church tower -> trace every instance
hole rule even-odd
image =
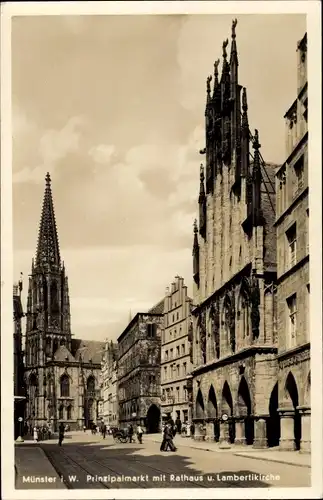
[[[45,366],[53,357],[60,345],[65,345],[69,351],[71,347],[70,307],[68,284],[68,279],[65,273],[65,266],[61,261],[52,194],[50,176],[48,172],[45,181],[45,190],[35,260],[33,258],[27,299],[26,352],[26,374],[30,391],[35,393],[29,395],[29,401],[33,408],[29,408],[30,415],[40,419],[44,418],[43,409],[46,397],[46,379]]]

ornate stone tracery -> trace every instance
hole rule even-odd
[[[253,339],[258,338],[259,334],[260,315],[259,311],[260,301],[260,295],[259,282],[257,277],[253,273],[251,280],[251,320]]]

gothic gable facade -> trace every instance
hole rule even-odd
[[[223,61],[221,78],[218,71],[219,61],[214,64],[214,86],[211,90],[212,77],[208,77],[205,116],[205,148],[200,151],[205,158],[205,166],[200,166],[199,220],[194,223],[193,267],[194,290],[193,301],[193,397],[196,423],[201,425],[202,433],[211,439],[220,439],[232,442],[253,441],[252,433],[256,427],[257,415],[269,415],[269,400],[277,369],[276,354],[277,350],[275,324],[276,298],[276,239],[274,226],[275,216],[275,166],[264,162],[262,158],[258,131],[251,133],[248,122],[247,92],[238,82],[238,54],[236,40],[236,19],[232,24],[232,36],[230,58],[227,53],[228,39],[223,44]],[[252,431],[246,436],[240,416],[241,389]],[[221,412],[228,413],[230,423],[221,425]],[[197,425],[197,439],[199,435],[200,425]],[[257,438],[255,442],[261,445],[262,441]]]

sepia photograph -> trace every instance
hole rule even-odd
[[[321,140],[321,122],[312,134],[314,119],[320,116],[320,93],[315,95],[320,67],[320,45],[314,55],[314,39],[320,43],[318,2],[285,2],[285,9],[276,2],[203,2],[205,10],[195,2],[136,2],[122,10],[122,2],[100,2],[103,11],[90,9],[91,2],[59,2],[15,5],[6,15],[5,44],[2,50],[2,87],[1,247],[2,457],[9,457],[1,472],[6,482],[3,498],[206,498],[319,498],[322,485],[322,403],[321,230],[320,154],[315,156]]]

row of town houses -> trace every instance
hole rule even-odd
[[[227,40],[223,45],[222,75],[216,61],[213,77],[208,77],[205,116],[205,148],[201,150],[205,163],[200,167],[199,216],[194,225],[193,244],[193,291],[190,299],[183,277],[177,276],[160,302],[147,312],[138,312],[131,320],[116,342],[107,341],[102,369],[102,416],[110,426],[143,425],[148,433],[159,431],[165,418],[194,424],[194,438],[198,440],[213,440],[229,445],[244,444],[256,447],[279,446],[284,449],[309,450],[311,438],[309,300],[309,229],[307,95],[307,34],[297,45],[297,89],[296,98],[284,116],[286,124],[286,161],[281,165],[269,164],[261,155],[261,132],[249,130],[247,90],[240,85],[238,75],[238,53],[234,21],[232,27],[231,53],[227,54]]]

